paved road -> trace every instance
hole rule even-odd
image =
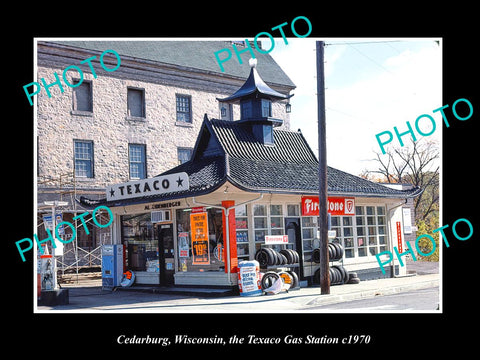
[[[436,310],[439,303],[439,287],[435,287],[390,295],[382,296],[366,299],[321,306],[310,307],[308,310],[340,310],[360,312],[379,311],[395,311],[399,310],[403,311],[428,310]]]

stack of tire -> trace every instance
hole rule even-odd
[[[354,284],[358,284],[360,280],[355,272],[350,273],[341,265],[334,265],[329,268],[330,285],[334,285],[345,284],[345,283]],[[342,259],[344,254],[344,250],[343,246],[339,243],[328,243],[329,261],[338,261]],[[312,261],[316,263],[320,263],[320,248],[313,249],[312,257]],[[320,283],[320,271],[321,270],[317,269],[314,274],[313,281],[316,285]]]
[[[255,255],[255,260],[257,260],[262,268],[269,266],[276,265],[280,265],[295,264],[299,262],[299,257],[298,253],[294,250],[290,249],[283,249],[279,251],[269,248],[265,247],[258,250]]]
[[[331,261],[337,261],[343,259],[344,249],[342,245],[338,243],[328,243],[328,247],[329,259]],[[312,260],[316,263],[320,263],[320,250],[321,249],[317,248],[313,250],[312,256]]]
[[[347,269],[346,269],[341,265],[334,265],[330,267],[329,268],[330,285],[338,285],[348,283],[350,283],[350,278],[351,280],[350,274]],[[320,284],[320,269],[317,269],[314,274],[313,281],[316,284]]]

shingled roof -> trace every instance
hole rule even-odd
[[[132,38],[131,40],[117,40],[113,39],[107,40],[97,40],[93,39],[79,40],[50,41],[50,43],[96,51],[103,51],[107,49],[114,49],[123,58],[141,59],[157,63],[174,65],[186,69],[193,70],[241,79],[246,79],[250,71],[249,60],[251,56],[250,51],[240,52],[241,64],[232,47],[232,41],[220,40],[187,40],[179,38],[171,40],[149,40]],[[268,53],[254,52],[258,62],[258,68],[264,80],[269,84],[283,86],[293,89],[295,85],[283,70]],[[214,53],[227,48],[233,54],[230,60],[223,63],[224,73],[220,68]],[[222,59],[227,56],[227,52],[219,54]],[[239,51],[245,50],[239,44]]]
[[[137,198],[109,202],[105,199],[100,201],[91,201],[84,198],[80,200],[82,204],[91,206],[103,203],[113,206],[168,200],[203,195],[213,192],[228,181],[244,191],[252,192],[314,195],[318,193],[318,161],[301,132],[278,129],[274,129],[274,145],[263,145],[254,137],[247,124],[241,122],[210,119],[205,116],[194,150],[191,160],[156,176],[185,172],[189,175],[190,186],[189,190],[159,195],[144,196]],[[417,196],[421,189],[399,190],[390,188],[331,167],[327,167],[328,195],[364,197],[405,198]]]
[[[291,131],[279,129],[274,129],[274,145],[264,145],[255,139],[247,125],[236,122],[213,119],[212,120],[204,119],[204,125],[214,136],[225,155],[226,167],[226,179],[245,191],[283,193],[317,194],[318,190],[318,160],[300,131]],[[418,190],[417,188],[405,191],[393,189],[328,166],[327,173],[329,194],[334,195],[403,198],[413,196]],[[202,141],[208,140],[200,138],[195,149],[200,150]]]

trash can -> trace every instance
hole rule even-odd
[[[241,296],[257,296],[262,294],[261,284],[260,279],[260,270],[258,261],[252,260],[254,261],[243,261],[239,262],[238,267],[238,281],[239,291]]]

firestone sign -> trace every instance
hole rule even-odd
[[[151,195],[157,195],[185,190],[189,190],[189,176],[184,172],[161,176],[133,181],[107,186],[106,191],[107,200],[112,201],[139,197]]]
[[[355,216],[355,199],[351,197],[328,197],[327,207],[327,211],[333,216]],[[319,216],[319,197],[309,196],[307,197],[302,197],[302,216]]]

